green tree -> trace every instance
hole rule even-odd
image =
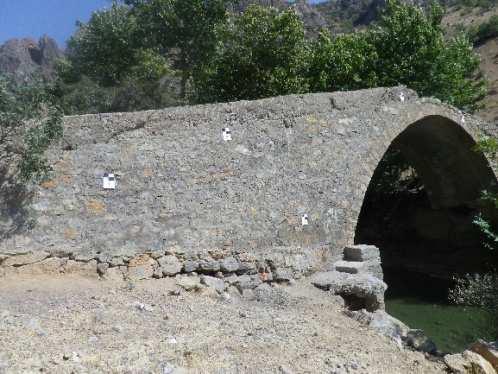
[[[433,4],[427,12],[416,6],[402,4],[399,0],[388,0],[385,12],[378,26],[374,27],[368,35],[378,54],[376,70],[379,80],[378,84],[382,86],[393,86],[399,84],[404,84],[417,91],[420,95],[436,97],[450,104],[469,111],[476,109],[480,100],[484,97],[485,93],[484,81],[476,76],[479,70],[479,57],[473,52],[471,43],[462,35],[446,42],[441,24],[443,10],[439,5]]]
[[[306,76],[307,63],[309,51],[304,34],[304,27],[302,22],[293,10],[288,10],[280,13],[276,9],[257,6],[250,6],[243,14],[237,17],[232,22],[217,30],[220,39],[212,59],[203,65],[202,69],[196,72],[195,83],[198,101],[205,102],[238,100],[245,99],[255,99],[279,95],[308,92],[308,86]]]
[[[375,69],[375,64],[378,58],[376,49],[372,43],[366,38],[364,33],[342,35],[332,39],[327,33],[322,32],[317,39],[312,45],[312,51],[309,70],[309,78],[312,91],[342,91],[359,89],[367,87],[376,87],[378,83],[377,73]]]
[[[44,156],[45,151],[51,143],[62,136],[62,112],[58,107],[53,105],[53,98],[50,94],[47,86],[39,82],[28,84],[19,85],[6,77],[0,77],[0,146],[2,150],[4,159],[14,162],[18,165],[19,175],[23,180],[38,180],[44,177],[49,170],[49,166]],[[23,140],[19,146],[17,139]]]
[[[480,101],[486,93],[484,80],[478,76],[479,70],[479,59],[468,39],[462,35],[446,41],[441,24],[443,9],[434,3],[427,11],[417,6],[402,3],[398,0],[388,0],[383,14],[378,24],[364,32],[332,38],[322,35],[314,44],[310,70],[310,82],[313,90],[343,90],[384,86],[405,85],[413,89],[423,96],[432,96],[463,109],[470,111],[477,109]]]
[[[137,52],[137,47],[135,40],[137,29],[136,19],[130,12],[127,6],[114,3],[110,8],[94,12],[87,23],[77,22],[78,29],[68,42],[67,55],[72,68],[67,70],[66,82],[70,80],[70,74],[75,81],[82,75],[86,75],[100,84],[106,86],[111,86],[119,84],[123,78],[129,75],[132,68],[140,63],[140,56]]]
[[[110,8],[94,12],[88,23],[79,23],[77,32],[69,39],[67,58],[58,64],[58,78],[54,92],[59,97],[61,106],[66,114],[76,114],[115,111],[123,111],[149,109],[173,105],[178,102],[172,89],[166,92],[166,87],[163,83],[163,78],[174,74],[170,67],[166,56],[160,54],[158,48],[148,48],[138,40],[140,26],[131,11],[129,6],[113,3]]]
[[[157,50],[163,55],[170,53],[171,57],[174,61],[174,67],[181,71],[181,96],[185,98],[188,82],[194,70],[208,59],[216,46],[216,36],[215,31],[218,25],[225,23],[227,19],[226,7],[229,0],[125,0],[125,3],[131,6],[131,13],[137,21],[138,25],[136,34],[142,44],[149,48]]]

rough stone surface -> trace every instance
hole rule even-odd
[[[469,349],[474,352],[477,353],[483,357],[492,365],[494,369],[498,372],[498,342],[493,343],[495,344],[484,342],[483,340],[479,340],[472,344]]]
[[[168,276],[172,276],[177,274],[181,272],[183,265],[177,258],[177,257],[172,255],[168,255],[160,258],[158,260],[159,265],[163,275]]]
[[[199,262],[199,269],[204,272],[213,273],[217,273],[220,269],[220,263],[217,261],[210,259],[206,259]]]
[[[39,252],[32,253],[10,257],[3,261],[2,266],[19,266],[26,265],[34,263],[39,262],[45,259],[49,256],[49,253],[41,251]]]
[[[226,287],[225,282],[221,279],[214,277],[205,275],[201,277],[201,283],[216,290],[219,294],[220,293],[224,291]]]
[[[382,334],[390,337],[401,343],[402,339],[406,336],[410,328],[402,322],[386,313],[387,312],[379,310],[372,313],[371,319],[368,325]]]
[[[220,267],[221,271],[226,272],[235,272],[239,270],[240,266],[239,262],[233,257],[228,257],[223,259],[220,263]]]
[[[496,372],[490,363],[477,353],[467,350],[460,354],[445,355],[444,361],[451,371],[456,374],[496,374]]]
[[[346,301],[347,305],[354,310],[358,310],[364,308],[372,312],[378,309],[384,309],[384,296],[387,286],[383,281],[369,274],[352,274],[333,271],[317,273],[310,278],[313,285],[324,290],[330,291],[335,294],[341,295]]]
[[[407,345],[419,351],[430,353],[436,353],[437,348],[434,342],[426,336],[423,330],[415,329],[410,329],[406,335],[406,341]]]
[[[220,248],[226,257],[236,257],[242,250],[261,260],[281,261],[276,267],[292,268],[296,273],[309,273],[337,260],[345,246],[353,243],[356,223],[369,182],[376,167],[393,140],[403,132],[414,133],[413,140],[430,138],[434,144],[444,144],[445,157],[439,156],[440,147],[431,148],[423,141],[407,144],[421,159],[414,159],[427,177],[426,185],[435,206],[447,206],[470,199],[469,191],[481,191],[485,186],[474,186],[475,180],[486,180],[493,173],[478,155],[470,151],[470,141],[497,130],[477,119],[431,99],[419,99],[414,92],[402,87],[339,93],[325,93],[279,97],[255,101],[172,108],[147,112],[102,114],[69,117],[65,119],[64,139],[50,148],[47,155],[54,172],[49,179],[38,186],[0,185],[0,256],[54,250],[67,257],[77,253],[80,258],[93,259],[95,252],[128,261],[138,255],[175,247],[195,261],[195,255],[208,248]],[[113,172],[118,183],[115,190],[103,190],[102,175]],[[221,256],[211,262],[200,261],[202,272],[218,272]],[[239,258],[241,271],[256,271],[254,262]],[[233,141],[223,142],[220,129],[229,126],[232,132]],[[148,276],[151,271],[149,264],[133,272]],[[310,224],[303,226],[300,219],[306,213]],[[8,169],[9,160],[1,158],[0,163]],[[285,248],[293,248],[294,254],[288,254]],[[484,177],[472,179],[467,175],[478,175]],[[403,92],[405,101],[398,99]]]
[[[195,272],[199,267],[199,263],[196,261],[186,260],[183,265],[183,270],[187,273]]]
[[[181,287],[187,291],[193,291],[197,290],[201,288],[200,278],[196,276],[179,276],[176,281],[177,285]]]
[[[287,269],[283,269],[279,268],[275,270],[273,274],[273,279],[277,281],[289,281],[293,279],[292,273]]]

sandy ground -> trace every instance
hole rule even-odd
[[[312,287],[305,279],[292,286],[278,286],[259,300],[247,300],[235,296],[223,297],[208,289],[191,293],[184,291],[179,292],[174,279],[153,280],[131,284],[106,282],[94,279],[60,277],[56,278],[16,279],[0,279],[0,373],[276,373],[444,373],[443,365],[426,360],[422,354],[402,349],[393,342],[344,315],[342,307],[335,297]]]

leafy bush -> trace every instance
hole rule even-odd
[[[489,272],[491,273],[481,274],[467,275],[463,277],[455,279],[455,286],[450,290],[449,297],[450,302],[457,304],[475,306],[482,308],[490,312],[492,316],[494,316],[496,326],[494,327],[498,329],[498,316],[496,312],[498,309],[498,272]]]
[[[496,328],[498,328],[498,316],[496,312],[498,309],[498,272],[495,270],[484,274],[465,275],[465,277],[455,278],[455,285],[450,291],[449,296],[449,300],[457,304],[479,306],[489,311],[492,315],[496,317]],[[483,213],[474,218],[474,223],[478,226],[483,234],[483,245],[490,250],[496,250],[498,247],[498,233],[488,217]],[[476,150],[485,153],[490,159],[496,159],[498,148],[498,139],[490,137],[477,142]],[[497,194],[484,191],[481,200],[490,207],[488,207],[495,215],[498,209],[498,196]]]

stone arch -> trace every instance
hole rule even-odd
[[[475,129],[463,122],[459,123],[447,117],[437,114],[432,114],[423,117],[405,126],[400,124],[400,130],[382,151],[383,156],[394,149],[398,150],[404,158],[416,171],[424,187],[424,199],[425,208],[416,209],[407,212],[407,215],[414,215],[413,219],[405,221],[412,223],[416,227],[417,216],[424,209],[429,210],[434,213],[431,217],[435,219],[434,225],[441,224],[442,232],[438,233],[436,227],[426,227],[424,234],[431,236],[430,230],[433,230],[432,235],[435,243],[456,234],[459,230],[451,225],[463,225],[472,226],[471,218],[477,211],[477,203],[483,190],[496,191],[498,186],[495,172],[484,155],[474,150],[477,139]],[[357,243],[371,240],[376,234],[368,234],[368,230],[364,228],[365,220],[372,219],[372,215],[366,210],[371,209],[369,200],[373,192],[373,184],[380,176],[380,168],[377,164],[371,175],[369,185],[360,201],[361,209],[355,217],[354,241]],[[412,241],[417,242],[416,235]],[[382,244],[373,242],[368,244]],[[463,220],[457,223],[452,221]]]

